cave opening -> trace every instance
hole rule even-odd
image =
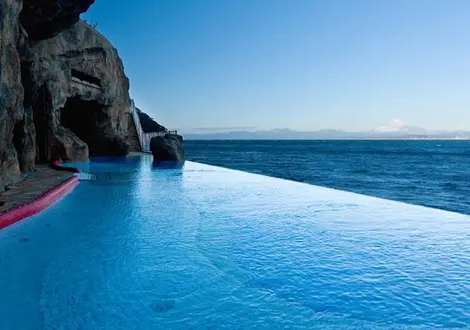
[[[77,97],[72,97],[67,99],[67,101],[64,107],[61,111],[61,125],[66,128],[70,129],[77,137],[88,145],[90,156],[95,156],[100,154],[103,148],[101,135],[103,134],[100,130],[100,123],[104,122],[105,120],[104,106],[96,101],[85,101]]]
[[[51,156],[48,128],[48,106],[50,106],[50,97],[44,85],[40,91],[38,97],[36,101],[33,105],[33,114],[34,122],[36,133],[36,163],[43,163],[49,161]]]

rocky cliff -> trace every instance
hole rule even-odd
[[[55,37],[35,42],[30,48],[31,56],[25,57],[23,67],[26,72],[24,84],[30,90],[35,91],[34,95],[25,99],[25,109],[44,111],[47,119],[46,126],[48,130],[47,143],[51,148],[50,153],[53,158],[59,157],[65,160],[80,161],[88,159],[89,153],[97,155],[107,155],[126,154],[127,125],[130,103],[129,92],[129,82],[124,73],[123,65],[115,48],[103,37],[84,22],[79,22]]]
[[[124,73],[123,65],[115,48],[100,34],[85,23],[79,21],[79,15],[87,10],[95,0],[1,0],[0,5],[0,191],[8,184],[21,179],[21,173],[34,169],[36,161],[49,161],[55,158],[74,161],[87,160],[90,154],[103,155],[122,155],[127,153],[128,114],[130,102],[129,93],[129,82]]]

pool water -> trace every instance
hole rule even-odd
[[[148,155],[117,159],[98,159],[89,164],[78,164],[85,170],[96,175],[96,180],[81,182],[74,191],[42,213],[0,231],[0,329],[218,329],[275,328],[396,329],[441,327],[458,328],[470,326],[470,216],[373,198],[350,193],[189,162],[181,169],[154,169]]]

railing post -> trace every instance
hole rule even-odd
[[[150,152],[149,144],[152,137],[165,136],[166,134],[177,135],[177,130],[172,130],[168,131],[168,130],[156,132],[144,133],[142,129],[140,121],[135,104],[133,99],[131,99],[130,112],[131,110],[132,117],[138,136],[140,145],[143,152]]]

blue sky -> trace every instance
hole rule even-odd
[[[436,129],[470,129],[470,1],[466,0],[167,0],[139,0],[133,5],[123,0],[98,0],[82,18],[98,23],[98,28],[118,49],[131,82],[131,94],[138,105],[166,127],[179,129],[233,127],[313,129],[333,128],[357,131],[386,125],[395,118],[408,125]]]

